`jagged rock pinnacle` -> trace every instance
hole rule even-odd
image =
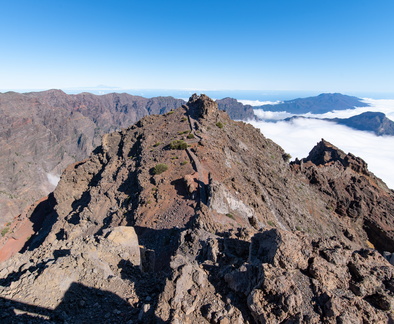
[[[216,102],[204,94],[201,94],[199,97],[197,94],[193,94],[190,98],[187,104],[188,107],[191,115],[194,115],[195,118],[208,118],[216,116],[219,110]]]
[[[345,153],[336,147],[334,145],[323,139],[321,139],[321,140],[310,152],[308,156],[305,160],[313,162],[316,165],[324,165],[324,164],[338,160],[343,160],[346,155]]]
[[[348,167],[355,171],[366,175],[370,175],[367,163],[362,159],[350,153],[347,154],[329,142],[323,139],[310,151],[310,152],[307,158],[303,159],[304,163],[309,161],[317,166],[330,164],[339,161],[345,168]]]

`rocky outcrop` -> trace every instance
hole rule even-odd
[[[327,199],[327,208],[332,210],[349,224],[345,233],[348,238],[353,239],[354,235],[352,229],[362,227],[368,236],[368,240],[378,249],[393,252],[394,248],[394,221],[392,217],[394,210],[393,202],[394,194],[381,180],[368,171],[366,162],[350,153],[346,154],[330,143],[322,140],[312,150],[307,158],[293,162],[292,167],[296,172],[304,174],[312,185],[318,189]]]
[[[380,205],[380,218],[386,225],[381,231],[388,239],[392,224],[391,209],[394,204],[392,193],[370,173],[362,162],[337,150],[325,141],[306,160],[289,166],[283,159],[284,151],[250,125],[233,121],[206,96],[193,96],[188,104],[160,116],[147,116],[131,127],[105,136],[101,144],[88,159],[69,166],[63,173],[58,186],[48,200],[48,208],[32,210],[31,218],[40,210],[45,220],[21,253],[4,262],[0,274],[0,305],[3,310],[1,321],[8,322],[50,320],[56,322],[81,322],[92,321],[142,323],[338,323],[392,322],[393,296],[393,266],[368,241],[371,236],[365,222],[366,216],[353,217],[331,207],[334,202],[348,199],[339,187],[354,177],[355,192],[366,193],[370,190]],[[319,183],[328,179],[336,171],[335,184],[337,200]],[[311,181],[309,170],[313,170],[317,182]]]
[[[218,104],[207,96],[205,95],[198,96],[197,94],[194,94],[190,99],[187,105],[188,105],[190,114],[194,118],[216,118],[218,114]]]

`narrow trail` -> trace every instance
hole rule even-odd
[[[188,148],[186,150],[189,157],[192,162],[193,167],[195,170],[198,176],[198,181],[200,202],[204,204],[207,204],[208,197],[206,188],[207,184],[206,185],[207,174],[206,170],[203,168],[199,160],[195,154]]]
[[[208,180],[208,173],[201,163],[197,156],[194,154],[190,148],[187,148],[186,151],[192,163],[193,167],[197,174],[198,183],[199,189],[199,197],[200,203],[207,204],[208,198],[208,194],[206,188]],[[189,111],[188,111],[187,115],[191,132],[194,136],[196,138],[188,143],[197,143],[203,139],[200,135],[196,134],[197,127],[197,123],[198,123],[195,119],[191,117]]]

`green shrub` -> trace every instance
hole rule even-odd
[[[185,165],[189,162],[188,161],[185,161],[181,162],[181,165]]]
[[[160,145],[161,143],[162,142],[157,142],[152,146],[155,147],[156,147]]]
[[[165,164],[159,163],[161,164],[157,164],[153,169],[152,172],[154,175],[158,175],[164,172],[168,169],[168,166]]]
[[[290,160],[292,156],[288,153],[284,153],[282,156],[282,157],[285,162],[289,162],[289,160]]]
[[[186,142],[182,140],[175,140],[170,143],[170,148],[172,149],[183,150],[187,148],[188,146]]]
[[[187,130],[185,131],[178,132],[178,135],[181,135],[186,134],[190,131]]]
[[[268,221],[267,223],[269,226],[276,227],[274,222],[272,221]]]
[[[170,111],[165,115],[170,115],[174,113],[174,111],[172,110]]]
[[[7,227],[3,228],[3,230],[1,232],[1,236],[3,237],[8,233],[9,229],[9,227]]]
[[[187,135],[187,138],[190,139],[194,139],[195,137],[193,133],[191,133]]]
[[[234,217],[231,213],[227,213],[226,216],[232,219],[234,219]]]
[[[188,118],[184,117],[179,121],[183,122],[187,120],[187,119]]]
[[[223,123],[219,122],[217,122],[216,125],[217,127],[222,128],[224,127]]]

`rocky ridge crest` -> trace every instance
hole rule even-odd
[[[359,323],[366,322],[385,323],[392,319],[394,286],[393,267],[379,252],[371,248],[370,241],[382,250],[391,251],[391,241],[379,242],[382,232],[388,239],[393,229],[392,209],[394,202],[393,192],[367,171],[365,162],[342,152],[327,142],[322,142],[305,161],[298,161],[289,167],[284,151],[250,125],[233,121],[206,96],[192,96],[188,104],[160,116],[148,116],[129,128],[103,136],[102,143],[87,160],[71,165],[65,170],[57,187],[46,203],[45,213],[38,207],[30,216],[40,213],[45,218],[40,229],[25,246],[25,252],[6,261],[0,274],[0,303],[4,310],[2,320],[11,322],[19,320],[69,322],[103,319],[107,322],[144,323],[166,322],[177,323]],[[349,202],[346,184],[350,178],[357,194],[366,192],[356,218],[351,212],[354,203]],[[333,204],[341,199],[350,204],[344,213]],[[376,233],[367,226],[369,221],[375,224],[385,221]],[[380,215],[368,213],[373,203],[380,208]],[[54,275],[63,280],[51,281]],[[141,256],[135,253],[137,245]]]
[[[145,98],[124,93],[112,93],[104,95],[94,95],[90,93],[83,93],[75,95],[69,95],[60,90],[50,90],[42,92],[18,93],[12,92],[0,93],[0,112],[2,117],[0,123],[0,228],[3,229],[5,225],[20,214],[24,217],[30,205],[50,193],[55,187],[57,178],[68,165],[87,158],[94,148],[100,144],[102,135],[115,131],[133,124],[146,115],[157,114],[163,114],[184,104],[183,100],[170,97],[163,97]],[[219,109],[227,109],[232,118],[241,119],[253,118],[253,107],[245,107],[236,101],[223,103],[218,99]]]

